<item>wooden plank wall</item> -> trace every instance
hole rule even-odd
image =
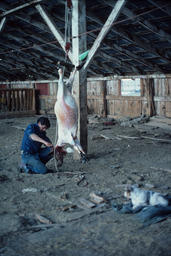
[[[44,83],[36,83],[35,86],[39,93],[39,111],[37,111],[41,114],[54,114],[54,106],[56,101],[57,89],[57,82],[56,82],[50,81],[52,82]],[[41,87],[44,89],[42,91]],[[42,86],[43,85],[43,88]]]
[[[0,118],[11,117],[17,117],[26,115],[30,115],[35,114],[35,89],[30,89],[27,88],[23,89],[0,89]]]
[[[89,80],[87,84],[87,91],[88,93],[87,98],[88,112],[100,115],[104,115],[111,117],[119,117],[123,116],[128,117],[135,117],[140,116],[143,114],[151,116],[155,115],[167,117],[171,117],[171,78],[145,78],[140,78],[140,96],[121,96],[121,79],[105,80]]]
[[[154,79],[155,91],[154,99],[155,103],[156,113],[160,116],[162,116],[171,117],[171,78],[168,78],[164,79]]]
[[[141,91],[140,96],[121,96],[121,81],[122,77],[119,79],[109,79],[97,78],[97,80],[89,78],[87,84],[87,101],[88,113],[93,113],[101,116],[118,117],[124,116],[135,117],[142,115],[141,114],[162,116],[171,118],[171,76],[160,78],[149,78],[143,76],[140,80],[140,87]],[[24,113],[31,111],[31,113],[35,112],[35,108],[31,108],[33,97],[35,97],[36,113],[43,114],[54,114],[54,105],[56,100],[57,90],[57,80],[52,81],[34,81],[15,83],[0,84],[1,91],[0,100],[0,116],[4,112],[14,112],[16,114],[20,112]],[[29,94],[29,88],[32,92],[33,88],[37,96],[36,97]],[[153,96],[149,96],[150,90],[153,90]],[[12,90],[3,91],[6,87]],[[151,83],[151,87],[149,87],[149,83]],[[12,100],[7,100],[8,97]]]
[[[54,105],[56,100],[57,90],[57,81],[27,81],[23,82],[9,82],[0,84],[0,90],[3,89],[8,88],[8,89],[12,96],[13,92],[13,91],[22,90],[19,94],[23,95],[19,98],[19,103],[17,103],[17,107],[19,104],[20,108],[17,112],[18,107],[12,111],[10,106],[9,111],[6,109],[8,108],[3,105],[2,101],[6,101],[5,99],[1,99],[5,97],[4,93],[3,95],[0,99],[0,112],[1,118],[9,116],[10,117],[17,116],[28,115],[37,113],[38,114],[54,114]],[[31,110],[30,107],[32,103],[33,100],[34,102],[34,110]],[[34,90],[34,93],[33,98],[29,93],[29,89],[30,91]],[[27,110],[25,105],[25,103],[28,99],[29,103]],[[14,102],[18,102],[15,98]],[[27,90],[27,93],[25,93],[25,90]]]

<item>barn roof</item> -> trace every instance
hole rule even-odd
[[[164,74],[171,73],[171,2],[164,0],[127,0],[127,1],[118,18],[114,23],[109,32],[103,40],[101,46],[88,69],[88,77],[97,76],[123,75],[152,74]],[[66,73],[72,70],[72,64],[68,59],[65,63],[65,53],[52,33],[36,9],[35,4],[40,3],[50,16],[56,26],[61,33],[65,34],[65,0],[36,0],[32,1],[16,0],[2,0],[0,6],[0,81],[32,80],[57,79],[56,64],[59,61],[66,66]],[[117,0],[86,0],[87,44],[87,49],[90,49],[93,43],[111,12]]]

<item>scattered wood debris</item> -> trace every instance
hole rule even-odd
[[[92,140],[95,140],[104,139],[104,136],[98,135],[94,135],[93,137],[92,135]]]
[[[156,167],[150,167],[151,169],[159,171],[163,171],[171,173],[171,169],[160,168]]]
[[[93,192],[91,192],[90,195],[90,200],[95,203],[98,204],[99,204],[105,201],[105,199],[101,196],[98,195]]]
[[[119,137],[127,139],[132,139],[136,140],[137,139],[141,139],[141,137],[135,137],[123,135],[116,135]]]
[[[64,192],[65,193],[61,193],[63,194],[59,197],[63,200],[68,200],[69,198],[69,197],[68,193]]]
[[[48,224],[52,224],[52,222],[48,219],[38,214],[35,214],[36,219],[38,219],[41,223]]]
[[[115,122],[113,121],[107,121],[102,123],[104,124],[102,125],[108,126],[115,125]]]
[[[78,207],[76,206],[78,205],[72,204],[70,205],[66,205],[61,208],[63,212],[64,211],[67,211],[72,210]]]
[[[141,136],[141,138],[143,138],[153,140],[160,142],[167,143],[171,143],[171,140],[164,139],[156,138],[145,136]]]
[[[22,193],[24,194],[28,192],[37,192],[37,189],[35,188],[25,188],[27,189],[22,189]]]
[[[150,117],[143,115],[142,116],[135,118],[128,118],[130,117],[126,118],[123,118],[117,121],[120,123],[120,126],[127,127],[132,127],[137,124],[140,124],[148,122],[150,119]]]
[[[80,197],[78,206],[81,208],[92,208],[96,206],[96,204],[92,202],[90,202],[90,201],[83,198],[81,198]]]
[[[85,176],[83,175],[78,175],[78,177],[76,177],[76,181],[78,186],[82,184],[82,186],[87,186],[88,184],[89,183],[85,180]]]

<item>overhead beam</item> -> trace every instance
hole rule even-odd
[[[166,41],[171,42],[171,35],[164,31],[165,30],[160,29],[156,26],[151,23],[147,20],[143,19],[142,16],[140,17],[136,17],[136,21],[142,26],[146,29],[152,32],[153,33],[157,34],[163,41],[168,40]],[[123,10],[123,14],[130,18],[136,16],[134,12],[127,8],[124,8]]]
[[[1,21],[0,22],[0,31],[1,33],[3,29],[6,21],[6,17],[3,17]]]
[[[133,71],[134,73],[136,69],[137,73],[141,73],[140,72],[135,66],[134,68],[132,64],[131,67],[128,63],[127,65],[124,60],[122,60],[119,58],[111,56],[110,55],[105,53],[102,48],[96,55],[97,57],[100,56],[107,61],[111,62],[111,61],[116,63],[119,66],[116,68],[121,69],[123,63],[124,61],[124,67],[128,69],[128,70],[132,69]],[[109,44],[105,42],[105,41],[104,39],[103,44],[106,45],[110,50],[111,46],[113,49],[113,45],[109,45]],[[93,38],[97,38],[96,37],[92,32],[91,35]],[[100,65],[101,67],[101,64]]]
[[[140,63],[145,66],[150,67],[154,69],[154,68],[160,72],[162,73],[163,71],[159,66],[155,64],[151,64],[150,62],[145,60],[139,56],[135,54],[134,53],[129,51],[129,50],[122,48],[119,46],[115,44],[113,45],[115,49],[116,48],[120,53],[129,57],[131,57],[131,59],[136,61]]]
[[[56,27],[56,26],[52,21],[46,11],[44,10],[42,6],[38,4],[38,5],[35,6],[39,13],[42,17],[43,19],[46,23],[49,28],[55,37],[56,38],[63,49],[65,53],[65,42],[63,38],[63,36],[60,31],[59,32],[57,28]],[[68,54],[68,56],[71,62],[73,63],[73,60],[71,51],[69,49]]]
[[[148,0],[151,4],[157,7],[164,12],[170,16],[171,16],[171,7],[170,6],[162,7],[163,3],[163,1],[159,3],[159,1],[156,2],[156,0]]]
[[[170,58],[169,60],[166,56],[165,57],[166,53],[161,54],[159,51],[160,50],[155,49],[153,45],[149,42],[148,43],[144,40],[138,36],[134,33],[130,34],[129,32],[125,30],[120,26],[116,26],[111,29],[115,34],[116,34],[123,38],[124,38],[128,41],[149,52],[154,54],[158,57],[163,59],[165,62],[169,62],[170,64]],[[98,24],[102,25],[103,24],[101,20],[93,15],[93,13],[91,14],[89,10],[89,14],[88,18],[91,20],[92,20]]]
[[[34,0],[28,3],[26,3],[10,10],[6,11],[4,11],[1,15],[0,13],[0,18],[4,17],[8,15],[18,11],[32,5],[42,2],[44,0]]]
[[[113,9],[107,20],[102,28],[93,45],[92,48],[91,48],[86,61],[83,67],[85,71],[85,69],[87,69],[91,62],[95,54],[99,48],[101,44],[102,41],[106,35],[108,33],[114,22],[118,17],[120,13],[126,2],[126,0],[118,0]]]
[[[157,50],[149,41],[148,43],[144,40],[138,36],[134,33],[131,34],[127,31],[120,27],[118,28],[115,27],[115,32],[121,36],[122,37],[126,39],[130,42],[136,45],[141,48],[150,53],[152,53],[163,60],[168,63],[170,63],[170,59],[165,56],[167,54],[165,53],[161,54],[159,50]]]
[[[151,32],[156,34],[161,38],[163,38],[163,40],[168,40],[166,41],[171,42],[171,35],[164,31],[165,30],[160,29],[156,26],[152,24],[152,23],[148,21],[143,19],[142,16],[137,17],[137,16],[134,12],[129,9],[125,7],[124,9],[123,7],[122,13],[126,16],[131,19],[132,18],[133,20],[135,16],[136,23],[137,22],[146,29]],[[104,0],[102,1],[106,3],[106,5],[113,7],[114,5],[113,0]],[[160,9],[163,7],[161,6],[156,7]]]
[[[138,62],[142,65],[153,68],[154,70],[154,67],[157,71],[162,72],[164,71],[157,65],[145,60],[146,59],[139,58],[141,57],[137,55],[124,48],[123,48],[118,45],[117,44],[108,42],[108,40],[106,39],[104,39],[103,43],[109,47],[117,50],[117,52],[123,55],[127,56],[133,60],[137,61]],[[136,68],[135,66],[133,72],[135,72]],[[132,64],[131,68],[132,70],[132,66],[133,66]],[[125,62],[124,60],[121,61]],[[93,35],[93,33],[90,34]],[[94,36],[95,38],[95,35]],[[127,67],[128,69],[128,66]],[[139,74],[139,71],[138,72]]]

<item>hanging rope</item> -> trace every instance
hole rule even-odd
[[[72,1],[70,0],[66,0],[65,5],[65,54],[66,52],[65,57],[65,61],[66,61],[68,57],[68,53],[71,47],[71,43],[72,27]]]

